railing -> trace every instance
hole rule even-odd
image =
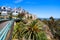
[[[0,19],[0,21],[5,21],[9,19],[7,19]]]
[[[10,21],[9,21],[5,27],[0,31],[0,40],[5,40],[6,37],[8,33],[12,26],[13,22],[13,20],[12,20]]]

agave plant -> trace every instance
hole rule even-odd
[[[36,20],[30,23],[30,24],[25,27],[24,28],[22,31],[23,38],[24,36],[26,40],[47,40],[46,36],[45,35],[43,29],[42,31],[42,26],[43,26],[40,22],[39,20]]]

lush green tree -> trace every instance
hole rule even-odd
[[[55,35],[55,31],[54,33],[55,29],[54,28],[56,25],[54,18],[52,16],[48,19],[51,19],[48,21],[48,25],[51,30],[51,32],[54,36]]]
[[[0,13],[0,19],[1,17],[1,11]]]
[[[1,13],[0,11],[0,15],[1,17]]]
[[[22,21],[23,16],[24,18],[25,13],[19,13],[17,17],[18,18]]]
[[[51,23],[53,24],[54,22],[54,18],[52,16],[49,18]]]
[[[9,18],[11,21],[12,17],[12,13],[9,13]]]
[[[30,19],[32,19],[32,16],[30,16]]]

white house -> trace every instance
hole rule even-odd
[[[8,15],[7,11],[3,11],[2,10],[1,15],[4,16]]]
[[[13,11],[12,14],[13,16],[17,16],[18,14],[17,8],[15,8],[11,11]]]
[[[2,6],[0,9],[2,18],[6,18],[5,19],[9,17],[8,12],[8,7]]]
[[[19,14],[17,12],[13,12],[12,14],[13,16],[17,16]]]

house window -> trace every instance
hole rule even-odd
[[[6,9],[4,6],[3,9]]]
[[[1,6],[0,8],[1,10]]]

